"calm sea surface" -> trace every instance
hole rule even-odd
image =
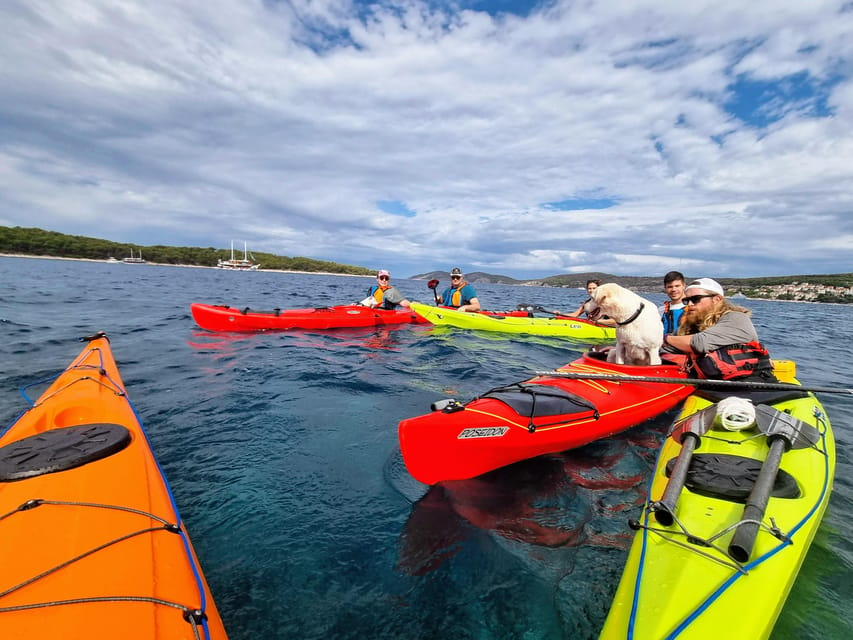
[[[267,309],[343,304],[361,299],[373,279],[0,257],[0,424],[6,425],[26,407],[18,389],[65,367],[82,349],[76,338],[101,329],[108,334],[125,383],[171,485],[232,640],[267,638],[491,640],[597,638],[631,541],[626,521],[639,513],[660,435],[672,420],[671,413],[616,437],[564,454],[534,459],[473,480],[428,488],[410,479],[400,459],[396,426],[401,419],[427,412],[432,401],[449,396],[465,401],[499,384],[520,380],[578,357],[584,346],[550,338],[515,337],[428,327],[235,335],[208,333],[195,326],[188,307],[194,301]],[[822,393],[821,398],[833,424],[839,450],[835,486],[826,517],[774,633],[773,639],[849,639],[853,630],[853,397]],[[852,387],[853,306],[743,301],[752,311],[761,337],[775,357],[795,360],[803,384]],[[485,308],[506,309],[523,302],[571,310],[584,298],[582,291],[496,285],[476,287]],[[409,298],[431,303],[431,292],[419,281],[394,280]]]

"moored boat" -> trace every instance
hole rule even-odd
[[[143,259],[141,249],[138,256],[134,256],[133,248],[131,246],[130,251],[130,256],[123,258],[122,262],[128,264],[145,264],[147,260]]]
[[[117,637],[138,640],[207,638],[224,640],[226,633],[164,475],[154,457],[138,417],[128,399],[105,335],[91,336],[80,354],[26,411],[0,435],[0,629],[4,638],[84,640]]]
[[[509,464],[540,455],[567,450],[627,429],[674,407],[693,391],[691,386],[641,381],[595,380],[571,379],[554,375],[541,375],[528,380],[496,388],[465,404],[452,399],[435,402],[431,413],[403,420],[399,425],[398,434],[403,459],[410,474],[424,484],[470,478]],[[606,362],[604,351],[589,351],[580,358],[561,368],[561,372],[581,375],[686,377],[675,364],[644,366],[617,365]]]
[[[580,318],[557,317],[551,318],[534,317],[526,313],[514,313],[489,315],[463,312],[443,307],[435,307],[412,302],[412,309],[435,325],[487,331],[546,336],[557,336],[587,341],[600,341],[615,340],[615,328],[599,324]]]
[[[249,253],[247,247],[247,243],[244,242],[244,254],[242,259],[235,257],[233,240],[231,243],[231,253],[229,259],[219,259],[217,263],[217,268],[229,270],[244,271],[255,271],[259,269],[260,263],[255,263],[249,259]]]
[[[733,402],[720,392],[701,391],[689,398],[659,453],[647,503],[639,519],[631,524],[637,531],[610,611],[601,634],[601,639],[681,638],[685,639],[721,637],[754,640],[769,637],[825,512],[831,491],[835,464],[835,445],[830,423],[815,395],[795,390],[754,393],[737,392],[741,399]],[[776,376],[784,382],[795,382],[792,362],[776,362]]]

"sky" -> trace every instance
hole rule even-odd
[[[0,225],[31,227],[137,244],[239,248],[391,270],[397,278],[458,267],[524,279],[589,271],[653,277],[677,269],[689,277],[741,277],[852,272],[853,252],[853,2],[814,0],[548,0],[406,0],[393,2],[348,0],[4,0],[0,5]]]

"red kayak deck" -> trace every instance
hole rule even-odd
[[[407,309],[393,310],[374,309],[357,305],[348,305],[314,308],[264,311],[194,303],[190,305],[192,316],[199,326],[210,331],[247,332],[295,329],[327,329],[361,327],[414,323],[427,323],[422,317]]]
[[[518,461],[545,454],[568,450],[614,434],[647,420],[675,406],[694,390],[693,386],[657,383],[570,379],[555,376],[538,376],[525,381],[494,389],[464,405],[454,402],[428,414],[403,420],[399,425],[398,433],[402,455],[407,468],[414,478],[426,484],[471,478]],[[575,373],[681,378],[685,377],[677,365],[631,366],[610,364],[602,359],[603,353],[588,352],[560,370]]]
[[[323,329],[350,328],[405,324],[429,324],[428,320],[406,307],[393,310],[378,309],[357,305],[347,305],[313,308],[261,311],[248,308],[236,308],[223,305],[211,305],[199,303],[191,303],[191,313],[196,323],[203,329],[218,332],[251,332],[296,329]],[[496,312],[484,311],[480,313],[495,315],[528,316],[528,311],[514,311]]]

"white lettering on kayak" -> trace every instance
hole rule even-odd
[[[497,426],[495,427],[490,427],[468,428],[464,429],[458,434],[457,439],[479,438],[500,437],[504,435],[510,428],[506,426]]]

